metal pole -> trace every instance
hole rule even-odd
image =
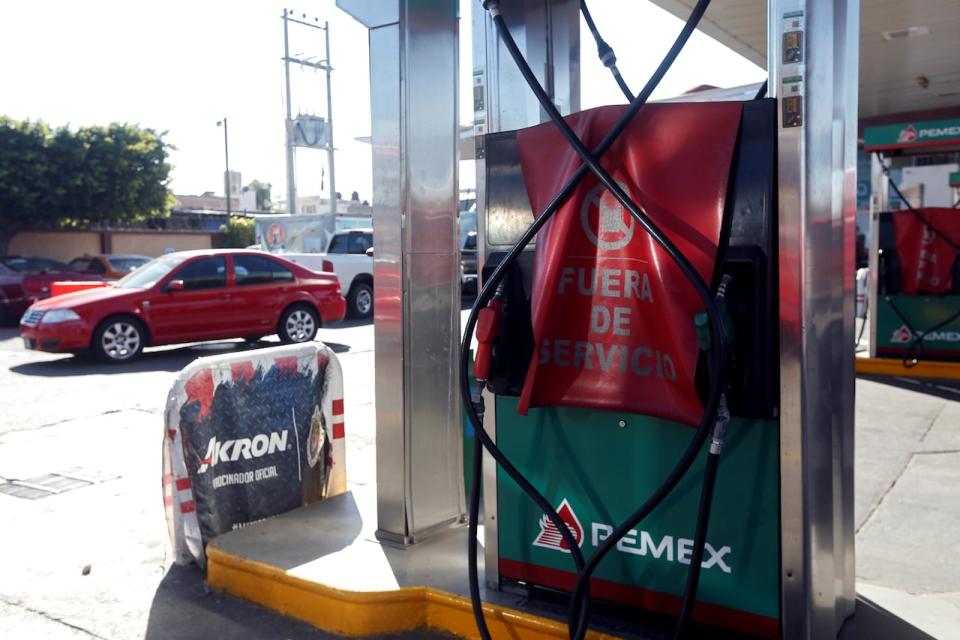
[[[450,385],[459,373],[460,307],[459,252],[456,245],[458,200],[458,2],[454,0],[401,0],[394,2],[338,0],[337,4],[369,29],[371,110],[374,228],[376,251],[374,267],[376,390],[377,538],[403,544],[414,543],[465,519],[462,455],[462,417],[459,396]]]
[[[231,178],[229,166],[228,133],[228,128],[227,119],[225,116],[223,120],[225,155],[225,161],[226,171],[225,175],[226,191],[226,203],[228,216],[231,216]]]
[[[834,639],[846,618],[854,612],[853,419],[854,384],[852,303],[853,293],[852,228],[855,222],[857,104],[860,3],[855,0],[768,0],[768,48],[769,94],[778,101],[778,196],[780,355],[781,635],[782,640]]]
[[[334,154],[334,148],[332,114],[332,107],[331,76],[332,68],[330,58],[330,45],[329,22],[325,22],[324,29],[326,45],[326,76],[327,98],[328,158],[328,162],[330,174],[329,178],[330,192],[330,212],[333,219],[330,224],[330,229],[331,235],[334,230],[335,220],[338,204],[336,196]]]
[[[288,10],[284,9],[283,17],[284,35],[284,50],[286,114],[285,126],[286,136],[286,162],[287,184],[287,212],[291,214],[297,213],[297,202],[294,147],[291,135],[290,127],[292,119],[292,110],[290,76],[288,24]]]

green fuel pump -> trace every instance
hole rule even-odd
[[[570,593],[570,636],[585,637],[593,598],[675,616],[674,637],[683,636],[689,619],[770,638],[779,633],[779,518],[776,325],[775,102],[768,100],[710,105],[644,105],[698,23],[710,2],[701,0],[652,78],[634,99],[616,68],[616,59],[588,17],[600,54],[630,101],[629,107],[562,118],[522,57],[494,1],[484,2],[506,47],[552,122],[532,129],[486,136],[487,207],[506,209],[528,202],[533,222],[506,254],[488,256],[481,290],[468,319],[461,354],[461,393],[475,433],[469,540],[471,595],[480,636],[490,637],[481,611],[476,561],[481,459],[484,448],[497,462],[498,563],[501,579]],[[483,430],[483,388],[495,393],[496,442]],[[474,332],[478,340],[472,389],[468,381],[469,349]],[[688,148],[684,135],[711,141],[700,148]],[[684,173],[698,181],[693,188],[670,178]],[[524,250],[537,237],[536,253]]]

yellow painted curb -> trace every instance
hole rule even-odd
[[[898,376],[920,378],[930,378],[960,380],[960,363],[922,360],[912,367],[905,367],[900,359],[876,358],[857,358],[855,367],[856,373],[864,374]]]
[[[474,638],[478,636],[469,599],[427,586],[407,587],[391,591],[359,592],[343,590],[297,577],[270,565],[236,556],[210,545],[207,549],[207,581],[210,587],[262,605],[311,624],[325,631],[351,636],[362,636],[400,632],[425,627],[443,630],[465,638]],[[483,608],[492,637],[516,640],[530,640],[567,637],[567,627],[563,623],[487,603]],[[586,636],[592,640],[615,640],[616,636],[592,632]]]

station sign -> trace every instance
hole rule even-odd
[[[864,147],[866,151],[876,151],[896,149],[907,149],[960,144],[960,119],[944,119],[946,120],[916,121],[885,125],[864,127]]]

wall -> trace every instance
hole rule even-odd
[[[169,248],[179,251],[186,250],[201,250],[213,248],[213,234],[184,232],[180,233],[169,232],[163,233],[145,232],[112,232],[110,253],[123,254],[137,254],[155,257],[164,254]]]
[[[34,232],[18,232],[11,240],[7,250],[10,255],[39,256],[51,258],[63,261],[68,261],[81,255],[101,252],[101,233],[92,231],[63,231],[57,232],[38,231]]]
[[[8,247],[8,253],[13,255],[40,256],[56,259],[65,262],[85,254],[112,253],[122,253],[144,255],[154,257],[165,253],[167,249],[182,250],[202,250],[214,248],[216,233],[203,232],[114,231],[29,231],[17,233],[11,240]]]

